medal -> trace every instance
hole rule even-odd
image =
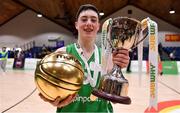
[[[90,96],[90,100],[93,101],[94,101],[99,98],[92,94]]]

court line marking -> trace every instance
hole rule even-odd
[[[180,92],[175,89],[171,87],[159,80],[158,81],[159,83],[165,86],[175,92],[180,95]]]

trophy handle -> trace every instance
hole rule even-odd
[[[133,46],[131,49],[135,49],[133,48],[137,47],[137,45],[141,43],[145,38],[146,40],[146,38],[148,35],[148,18],[144,19],[140,22],[140,32],[139,30],[140,34],[142,31],[142,35],[138,35],[142,37],[139,37],[142,39],[138,40],[137,41]]]

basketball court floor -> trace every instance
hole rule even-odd
[[[55,113],[56,109],[55,107],[48,103],[47,103],[40,99],[38,95],[38,90],[33,90],[35,89],[34,76],[34,70],[14,70],[10,69],[5,72],[0,71],[0,112],[3,113]],[[114,113],[144,113],[144,111],[148,108],[149,104],[150,87],[149,76],[145,73],[140,77],[139,78],[138,73],[133,72],[129,74],[125,73],[124,72],[125,77],[129,80],[129,91],[128,96],[131,98],[132,102],[130,105],[117,104],[113,104],[114,109]],[[160,103],[164,102],[165,104],[165,108],[161,107],[161,112],[163,112],[163,109],[168,113],[180,113],[180,76],[170,75],[164,75],[162,76],[158,76],[158,103]],[[175,104],[173,108],[170,103],[176,101],[176,106]]]

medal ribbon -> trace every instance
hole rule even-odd
[[[73,44],[75,45],[75,48],[78,53],[85,64],[87,71],[87,75],[88,73],[87,78],[87,79],[91,86],[94,87],[96,86],[96,81],[97,83],[96,79],[98,78],[93,79],[92,76],[89,65],[88,66],[88,61],[83,54],[83,51],[79,44],[75,44],[77,43]],[[99,59],[99,54],[98,49],[96,45],[94,45],[95,47],[94,54],[95,58],[94,56],[95,60],[95,65],[96,65],[100,64]],[[96,77],[99,77],[97,76],[93,75]],[[86,80],[85,82],[87,82]]]

